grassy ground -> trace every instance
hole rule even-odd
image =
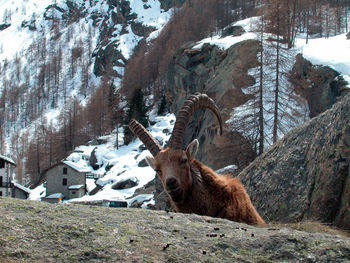
[[[346,237],[315,233],[308,233],[286,228],[281,228],[276,226],[259,228],[236,223],[225,220],[205,217],[139,209],[118,209],[81,205],[55,205],[33,201],[25,201],[9,198],[0,198],[0,262],[144,262],[350,262],[350,239]]]

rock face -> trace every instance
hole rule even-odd
[[[304,220],[316,220],[326,223],[330,223],[345,229],[350,229],[350,178],[349,174],[350,152],[350,93],[331,108],[300,127],[294,129],[269,150],[260,156],[244,170],[239,175],[257,209],[266,220],[288,222]]]
[[[124,56],[121,50],[121,45],[120,40],[116,40],[115,29],[117,26],[121,28],[120,33],[121,36],[131,31],[137,36],[144,39],[148,37],[150,33],[157,29],[155,28],[144,24],[138,21],[138,17],[136,13],[134,13],[130,6],[130,1],[126,0],[109,0],[107,2],[109,6],[108,15],[104,16],[100,16],[96,13],[95,23],[101,23],[100,33],[97,46],[93,54],[95,59],[94,70],[94,74],[97,76],[101,76],[112,73],[114,77],[122,79],[122,75],[113,69],[113,67],[125,67],[129,58]],[[159,1],[162,9],[166,11],[175,5],[179,6],[185,1],[183,0],[172,1],[166,0]],[[147,4],[149,0],[143,0],[143,8],[147,10],[150,6]]]
[[[175,54],[169,66],[166,95],[167,101],[171,103],[170,107],[172,112],[177,113],[184,101],[190,95],[196,92],[200,92],[208,94],[217,104],[223,117],[224,122],[229,118],[233,107],[239,106],[248,100],[250,97],[242,92],[242,88],[251,86],[255,82],[254,78],[248,75],[248,70],[258,66],[257,53],[261,47],[258,41],[254,40],[246,40],[235,45],[224,51],[213,45],[204,44],[202,48],[192,48],[196,45],[191,43],[184,46]],[[248,142],[239,134],[231,131],[225,126],[223,136],[218,135],[218,125],[214,115],[208,111],[198,111],[193,117],[188,126],[185,136],[185,146],[195,138],[199,139],[200,147],[197,156],[199,160],[215,169],[234,164],[240,168],[246,166],[255,156],[254,152]]]
[[[296,61],[291,73],[291,80],[295,88],[296,92],[300,94],[307,99],[310,112],[310,118],[314,117],[328,109],[333,105],[342,94],[350,90],[346,88],[347,82],[339,75],[341,74],[327,66],[316,66],[307,60],[299,53],[296,57]]]

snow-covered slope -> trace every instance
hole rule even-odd
[[[315,65],[326,65],[341,73],[346,81],[350,82],[350,39],[347,40],[346,33],[331,37],[327,39],[323,38],[309,39],[307,44],[305,38],[297,38],[296,45],[305,58],[312,62]]]
[[[95,75],[97,71],[107,65],[99,65],[111,56],[109,52],[119,53],[118,60],[112,59],[115,78],[114,84],[118,86],[120,78],[123,74],[125,65],[135,46],[152,31],[158,32],[170,18],[171,9],[166,12],[162,10],[158,0],[109,1],[97,0],[91,1],[43,0],[14,0],[10,1],[0,0],[0,96],[4,101],[4,105],[1,109],[3,118],[2,128],[8,139],[7,150],[3,149],[5,153],[10,151],[11,134],[29,129],[35,119],[46,118],[48,125],[52,121],[55,127],[59,129],[57,118],[65,104],[72,98],[76,98],[83,107],[93,94],[96,88],[101,82],[101,78]]]

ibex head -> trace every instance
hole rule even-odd
[[[146,157],[147,162],[157,173],[165,189],[175,203],[180,203],[185,200],[188,189],[192,186],[191,163],[197,152],[199,144],[197,139],[193,140],[187,147],[185,151],[181,149],[184,139],[184,135],[186,127],[193,113],[200,108],[209,108],[216,116],[220,124],[220,134],[222,134],[222,119],[218,108],[212,99],[211,99],[205,94],[196,93],[188,98],[184,103],[177,116],[173,131],[167,148],[163,150],[157,141],[153,137],[141,124],[134,120],[129,123],[129,127],[134,134],[142,141],[154,157]]]

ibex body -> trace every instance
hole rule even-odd
[[[249,197],[239,179],[224,175],[220,175],[198,161],[194,158],[198,149],[199,145],[196,139],[188,145],[185,151],[181,149],[186,126],[192,113],[199,108],[208,108],[215,113],[220,123],[220,131],[222,131],[222,120],[217,107],[213,101],[206,95],[197,93],[186,100],[177,117],[173,132],[170,140],[169,147],[163,150],[157,142],[142,125],[133,120],[128,127],[139,137],[150,151],[154,157],[147,157],[146,160],[151,167],[156,171],[165,189],[172,201],[178,211],[184,213],[194,213],[202,215],[225,218],[234,221],[257,225],[261,225],[265,223],[253,206]]]

